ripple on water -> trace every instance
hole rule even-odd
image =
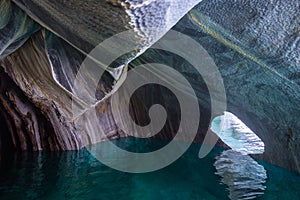
[[[216,174],[222,177],[221,181],[228,186],[229,194],[229,198],[233,200],[240,199],[253,199],[264,194],[264,191],[266,188],[265,184],[267,177],[266,171],[263,166],[259,164],[252,158],[248,155],[243,155],[242,153],[232,150],[228,150],[221,153],[221,155],[216,157],[216,161],[214,165],[217,171]]]

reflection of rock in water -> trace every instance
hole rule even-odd
[[[233,200],[238,199],[253,199],[259,196],[264,194],[265,187],[264,184],[267,178],[266,171],[263,166],[259,165],[255,160],[248,155],[244,155],[239,152],[233,150],[229,150],[221,153],[221,155],[216,157],[216,161],[214,165],[217,171],[216,174],[222,177],[222,182],[228,186],[229,192],[229,198]]]
[[[264,151],[264,144],[258,136],[252,131],[239,119],[231,113],[225,111],[224,115],[215,118],[212,122],[211,129],[220,137],[222,141],[228,145],[231,149],[221,153],[221,155],[216,157],[216,161],[214,165],[217,171],[216,174],[222,176],[222,183],[227,185],[230,193],[229,198],[234,200],[237,199],[253,199],[260,195],[264,194],[265,187],[264,184],[267,178],[266,171],[263,166],[260,165],[252,158],[247,154],[262,154]]]

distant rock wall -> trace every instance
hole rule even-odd
[[[204,0],[176,25],[175,29],[191,36],[203,46],[213,58],[223,77],[227,98],[228,110],[236,115],[262,139],[265,144],[265,153],[260,157],[269,162],[300,171],[300,123],[299,119],[300,113],[300,78],[299,73],[300,59],[300,28],[299,1],[263,1],[241,0],[236,1],[218,0]]]

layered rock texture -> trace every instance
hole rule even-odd
[[[228,110],[237,116],[265,142],[265,152],[261,157],[274,164],[300,171],[300,139],[299,133],[300,123],[298,119],[300,111],[299,69],[300,61],[299,43],[300,5],[298,0],[288,1],[280,0],[276,1],[224,0],[184,1],[101,1],[92,0],[84,1],[54,1],[0,0],[0,59],[1,70],[0,117],[1,121],[0,144],[1,149],[63,150],[78,149],[86,145],[102,139],[127,136],[116,125],[115,120],[111,113],[111,102],[108,94],[124,81],[127,69],[141,63],[153,62],[158,60],[171,66],[176,64],[184,73],[196,91],[201,109],[201,119],[197,141],[202,141],[210,123],[210,101],[206,86],[200,75],[189,69],[186,63],[175,56],[166,52],[162,52],[149,48],[175,25],[174,29],[193,38],[206,49],[215,62],[223,78],[227,96]],[[73,90],[74,79],[85,56],[100,42],[116,34],[133,28],[132,42],[137,44],[135,51],[118,60],[114,65],[110,66],[99,83],[96,99],[102,101],[96,105],[97,119],[91,119],[82,124],[72,114],[72,98],[75,107],[83,110],[86,106]],[[148,93],[140,92],[132,102],[131,107],[135,119],[141,123],[147,121],[145,114],[154,97],[146,98]],[[157,137],[170,139],[176,131],[179,117],[173,113],[168,116],[167,124]],[[149,89],[161,96],[157,102],[162,103],[173,112],[177,101],[170,99],[170,94],[162,88],[153,87]],[[100,123],[101,132],[93,132],[93,123]],[[94,134],[86,134],[84,130],[91,130]],[[191,8],[198,3],[197,7]]]
[[[114,87],[126,72],[128,63],[140,54],[149,46],[156,41],[165,33],[199,1],[178,1],[170,2],[166,1],[154,2],[149,5],[134,1],[130,3],[118,2],[90,1],[70,1],[66,2],[56,1],[16,1],[2,0],[1,7],[3,15],[1,19],[1,65],[4,69],[3,76],[11,77],[10,81],[22,96],[26,97],[25,102],[29,101],[32,108],[28,108],[16,98],[9,98],[6,91],[10,89],[10,84],[3,85],[3,105],[10,104],[3,109],[3,119],[12,127],[4,134],[17,135],[12,144],[13,148],[24,150],[41,150],[45,149],[56,150],[64,150],[79,149],[89,144],[108,138],[124,136],[121,130],[118,130],[111,113],[110,102],[108,95]],[[132,42],[137,44],[134,52],[127,55],[107,70],[99,83],[96,95],[98,101],[102,100],[96,107],[98,119],[88,119],[88,113],[82,116],[84,123],[74,117],[72,111],[75,107],[84,111],[87,105],[73,91],[74,80],[82,62],[87,54],[99,43],[111,36],[128,29],[133,29],[137,31],[131,31]],[[143,108],[137,110],[137,106],[132,106],[133,111],[137,116]],[[101,130],[94,130],[94,123],[101,123]],[[48,124],[51,130],[43,128],[39,123]],[[173,16],[167,14],[169,9],[174,8]],[[35,117],[35,111],[39,111],[42,117]],[[44,137],[42,132],[47,132],[51,136]],[[186,9],[179,9],[181,3],[185,5]],[[15,115],[11,110],[14,106],[17,110]],[[157,15],[153,21],[153,11]],[[30,124],[35,128],[28,128]],[[141,26],[144,29],[136,29]],[[27,116],[33,116],[29,120]]]
[[[298,127],[300,126],[298,118],[300,111],[298,106],[300,101],[299,96],[299,66],[300,62],[299,45],[299,26],[300,22],[299,11],[299,1],[292,1],[288,2],[282,1],[212,1],[201,3],[189,13],[189,17],[183,20],[192,21],[193,25],[184,29],[188,31],[200,26],[202,30],[193,36],[203,45],[213,57],[222,74],[226,89],[228,110],[237,116],[262,139],[265,144],[265,151],[263,158],[273,163],[280,163],[284,166],[291,166],[299,171],[299,144],[300,144]],[[201,33],[206,32],[215,39],[206,36]]]

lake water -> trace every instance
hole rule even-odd
[[[215,174],[216,170],[214,166],[215,159],[224,149],[220,147],[216,147],[208,156],[203,159],[198,159],[198,152],[200,148],[200,144],[193,144],[183,156],[171,165],[158,171],[142,174],[131,174],[117,171],[105,166],[98,161],[85,149],[78,151],[33,153],[29,152],[10,154],[1,158],[0,165],[0,200],[13,199],[50,199],[58,200],[63,199],[82,199],[86,200],[107,199],[134,199],[138,200],[167,199],[173,200],[178,199],[228,199],[229,192],[226,185],[221,184],[221,177]],[[267,172],[266,189],[263,194],[259,199],[300,199],[300,176],[293,172],[282,168],[271,165],[257,159],[259,164],[263,166]],[[139,140],[131,138],[124,138],[114,141],[117,145],[125,149],[138,152],[149,151],[158,149],[166,143],[155,139]]]

